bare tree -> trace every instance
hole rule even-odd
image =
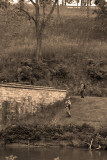
[[[42,1],[43,5],[43,15],[41,19],[40,14],[40,4],[39,0],[35,0],[37,1],[35,2],[32,0],[30,0],[30,1],[34,7],[35,11],[35,15],[32,16],[29,11],[25,9],[24,4],[23,6],[18,8],[18,7],[16,8],[21,10],[20,11],[25,13],[28,17],[29,19],[33,21],[35,25],[36,34],[35,38],[36,37],[37,46],[36,50],[36,54],[35,55],[37,59],[40,59],[41,57],[41,53],[42,55],[41,50],[42,44],[43,32],[47,23],[48,23],[51,17],[51,15],[52,15],[57,4],[58,0],[55,0],[55,1],[50,10],[50,11],[46,17],[45,13],[46,1],[44,0]],[[19,0],[22,1],[24,0]],[[20,4],[22,4],[21,2]]]
[[[87,145],[88,143],[89,149],[90,151],[92,149],[93,141],[93,137],[90,142],[90,143],[85,142]]]

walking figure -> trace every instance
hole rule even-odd
[[[86,88],[84,83],[82,82],[81,81],[80,92],[81,98],[84,98],[85,88]]]
[[[67,116],[71,117],[70,108],[71,110],[71,102],[70,98],[72,97],[67,98],[67,100],[65,101],[65,105]]]

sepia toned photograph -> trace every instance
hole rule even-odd
[[[0,160],[107,160],[107,0],[0,0]]]

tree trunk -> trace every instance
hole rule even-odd
[[[78,9],[78,5],[79,1],[77,0],[77,7]]]
[[[42,43],[42,37],[40,33],[38,33],[37,36],[37,50],[36,48],[37,59],[38,61],[41,57],[42,53],[41,49]]]
[[[59,1],[57,1],[57,15],[58,21],[60,19],[60,15],[59,8]]]
[[[45,13],[46,1],[44,0],[43,3],[43,21],[45,21]]]
[[[89,18],[89,0],[87,0],[87,18]]]
[[[62,1],[62,7],[63,5],[63,0]]]
[[[36,14],[36,20],[35,24],[36,28],[36,38],[37,42],[36,49],[36,55],[37,61],[39,59],[41,52],[41,45],[40,32],[39,28],[40,26],[40,21],[39,8],[39,0],[37,0],[36,3],[36,8],[35,6]]]

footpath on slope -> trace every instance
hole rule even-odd
[[[66,114],[66,112],[64,106],[61,107],[60,111],[56,112],[56,114],[52,120],[52,123],[58,125],[67,125],[72,124],[83,125],[81,124],[86,123],[98,129],[99,127],[106,126],[107,118],[107,97],[88,97],[88,96],[84,98],[83,99],[78,96],[73,96],[71,100],[72,104],[71,113],[71,117],[67,117]]]

